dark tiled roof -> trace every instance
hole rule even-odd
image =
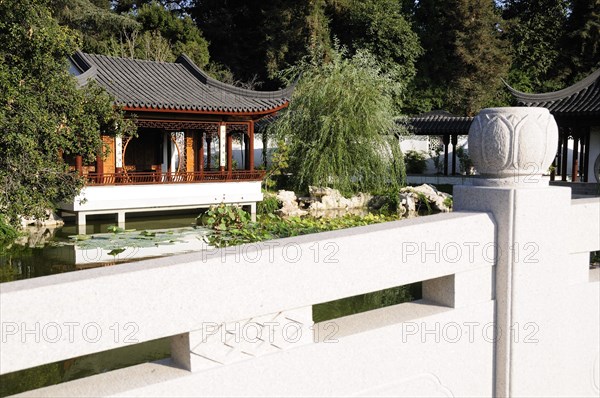
[[[264,113],[278,108],[288,103],[293,91],[293,86],[277,91],[263,92],[243,89],[223,83],[211,78],[194,64],[187,56],[182,55],[173,63],[104,56],[78,52],[71,57],[72,69],[81,85],[89,79],[94,79],[111,94],[115,97],[117,104],[133,108],[153,110],[164,110],[245,113]]]
[[[473,119],[472,117],[465,117],[457,116],[445,111],[434,111],[411,117],[401,123],[405,125],[412,134],[419,135],[467,135]]]
[[[524,93],[516,90],[506,84],[520,106],[534,106],[547,108],[556,116],[600,116],[600,68],[589,76],[577,83],[565,89],[549,93],[535,94]]]

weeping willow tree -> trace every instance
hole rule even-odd
[[[305,192],[309,185],[335,188],[346,194],[359,192],[380,192],[398,188],[404,184],[405,177],[404,164],[394,129],[393,95],[397,93],[398,88],[391,77],[383,73],[374,57],[366,51],[358,51],[352,58],[346,58],[343,50],[333,49],[324,57],[311,56],[289,72],[301,75],[288,109],[269,129],[289,145],[289,170],[292,174],[291,181],[296,191]]]

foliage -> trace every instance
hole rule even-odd
[[[60,26],[51,16],[43,0],[25,0],[13,3],[0,2],[0,42],[4,43],[0,51],[0,168],[0,206],[6,222],[17,226],[19,216],[44,217],[46,208],[53,208],[55,203],[72,200],[82,186],[82,181],[77,175],[67,172],[67,166],[59,155],[82,155],[87,163],[96,159],[96,155],[104,152],[100,132],[107,134],[127,134],[132,132],[132,123],[124,120],[121,112],[114,109],[111,98],[93,82],[80,89],[67,69],[67,57],[76,50],[76,39],[68,28]]]
[[[404,167],[397,139],[393,133],[395,127],[392,97],[390,93],[397,87],[389,75],[383,74],[378,64],[368,52],[362,51],[345,60],[343,50],[334,50],[327,62],[320,54],[314,53],[297,67],[289,71],[292,75],[302,73],[302,77],[295,89],[289,108],[271,126],[275,134],[286,141],[290,148],[289,170],[292,174],[292,185],[296,191],[305,192],[309,185],[333,187],[344,193],[380,191],[386,188],[399,188],[404,182]]]
[[[425,52],[419,61],[417,78],[412,90],[413,99],[406,109],[424,111],[431,109],[422,109],[428,106],[445,109],[461,115],[473,115],[481,109],[497,100],[503,89],[500,78],[506,78],[510,64],[508,45],[499,28],[501,19],[494,7],[494,3],[488,0],[453,0],[442,2],[434,0],[419,0],[415,10],[415,26]]]
[[[152,31],[153,34],[162,36],[172,47],[172,52],[175,57],[185,52],[199,67],[203,67],[208,64],[209,58],[208,47],[208,43],[192,19],[188,16],[180,16],[166,9],[156,1],[150,4],[146,4],[139,8],[135,14],[136,21],[140,23],[145,35]]]
[[[508,0],[503,3],[503,16],[506,21],[505,25],[507,36],[511,42],[514,58],[509,77],[511,85],[520,90],[538,92],[556,89],[556,82],[552,79],[556,77],[556,64],[562,51],[561,37],[567,22],[569,0]]]
[[[571,0],[571,11],[566,28],[562,36],[562,65],[564,65],[566,77],[566,84],[570,85],[593,72],[596,69],[600,67],[600,1],[596,0]]]
[[[446,197],[443,202],[445,206],[446,206],[451,209],[453,206],[453,198],[451,197]]]
[[[416,73],[415,63],[422,52],[419,40],[410,23],[403,14],[397,0],[347,0],[330,2],[331,28],[332,34],[339,39],[341,43],[351,49],[353,53],[362,49],[369,50],[380,64],[382,69],[391,76],[402,88],[406,88]],[[398,110],[402,104],[402,96],[395,96],[395,100]]]
[[[12,225],[8,224],[4,221],[4,217],[0,214],[0,248],[8,242],[13,241],[18,235],[17,231]]]
[[[250,220],[250,214],[245,211],[239,206],[221,204],[219,205],[211,206],[206,212],[197,217],[201,225],[219,231],[230,231],[243,228]]]
[[[281,205],[275,194],[268,192],[263,192],[263,200],[257,203],[257,214],[262,215],[270,214],[274,214],[281,206]]]
[[[460,170],[461,173],[465,173],[465,174],[470,176],[473,165],[473,163],[471,159],[468,154],[468,152],[463,145],[456,148],[456,154],[459,160],[459,164]]]
[[[205,0],[194,2],[188,10],[210,43],[209,49],[211,56],[215,61],[231,70],[236,79],[249,82],[256,73],[260,81],[267,81],[266,89],[275,89],[280,82],[276,79],[279,71],[295,64],[307,53],[307,48],[320,46],[329,47],[329,31],[328,20],[325,14],[325,0],[303,1],[276,1],[266,2],[262,0]],[[276,80],[269,82],[270,77]]]
[[[377,215],[370,214],[363,217],[352,215],[336,218],[292,217],[282,218],[271,213],[259,216],[258,222],[251,222],[248,214],[239,207],[221,204],[210,208],[207,212],[199,216],[200,224],[213,229],[213,232],[205,236],[207,242],[216,247],[224,247],[267,240],[340,229],[394,220],[395,216]]]
[[[263,181],[265,189],[273,189],[278,185],[277,180],[281,178],[283,174],[283,170],[287,169],[289,166],[290,152],[290,148],[284,139],[278,139],[276,148],[274,150],[272,155],[271,164],[268,168]],[[282,186],[282,181],[279,181],[279,186]]]
[[[373,197],[369,203],[370,210],[377,210],[379,214],[386,215],[396,214],[398,210],[399,202],[399,196],[398,191],[394,190],[384,190],[386,191],[375,193]],[[382,203],[380,207],[376,209],[375,205],[379,206],[380,203]]]
[[[98,1],[84,0],[48,0],[48,4],[56,20],[62,25],[68,26],[74,33],[78,34],[81,40],[82,50],[94,53],[102,53],[105,51],[106,43],[114,36],[114,32],[120,32],[129,33],[140,28],[140,25],[133,19],[127,16],[117,14],[113,12],[107,7],[99,6]]]
[[[426,159],[426,154],[422,151],[410,150],[403,154],[406,167],[406,172],[413,174],[423,174],[427,168]]]

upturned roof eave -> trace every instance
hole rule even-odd
[[[503,79],[502,80],[506,87],[518,101],[528,103],[558,101],[569,97],[586,89],[596,82],[600,77],[600,68],[580,81],[566,88],[557,91],[545,93],[525,93],[515,89],[512,87]]]

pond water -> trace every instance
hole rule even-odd
[[[27,234],[21,237],[13,244],[8,247],[0,248],[0,283],[14,280],[25,279],[138,260],[145,258],[202,250],[207,246],[202,238],[208,231],[195,225],[196,214],[176,214],[176,215],[133,218],[126,223],[126,232],[115,229],[113,220],[98,219],[88,223],[85,236],[77,235],[77,226],[70,224],[58,228],[42,227],[27,227]]]
[[[171,214],[171,215],[127,219],[126,231],[115,231],[113,220],[93,220],[87,226],[87,236],[77,235],[77,226],[68,224],[60,228],[30,228],[27,235],[8,248],[0,249],[0,283],[127,262],[136,261],[140,259],[206,249],[207,245],[203,239],[208,230],[196,227],[195,214]],[[0,397],[38,388],[150,361],[168,358],[170,354],[169,338],[156,340],[80,357],[0,376]],[[313,319],[318,322],[421,298],[420,284],[414,284],[313,306]]]

